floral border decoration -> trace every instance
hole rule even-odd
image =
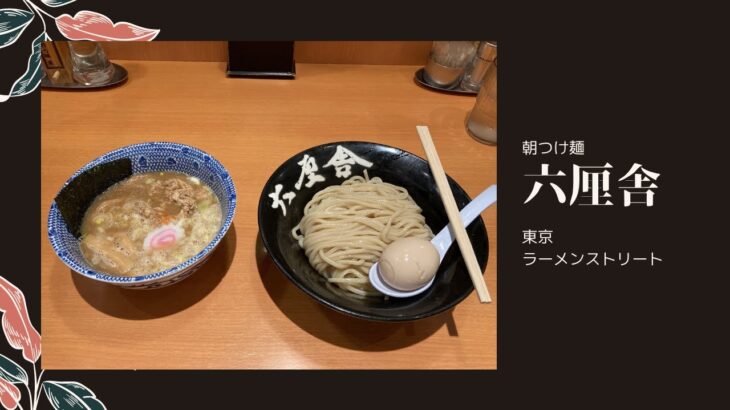
[[[2,329],[10,346],[18,350],[22,350],[22,358],[32,364],[32,379],[26,370],[10,358],[0,354],[0,404],[4,409],[11,410],[18,409],[23,410],[21,403],[22,395],[19,386],[24,386],[28,394],[29,409],[33,410],[37,408],[42,392],[47,397],[51,405],[57,410],[81,409],[86,410],[106,410],[105,406],[88,387],[80,383],[72,381],[42,381],[44,370],[37,372],[37,362],[41,354],[41,336],[29,320],[24,293],[0,275],[0,313],[2,317]]]
[[[115,23],[105,15],[93,11],[83,10],[78,12],[73,16],[66,14],[55,16],[35,4],[38,0],[22,0],[28,9],[6,8],[0,9],[0,49],[10,46],[16,42],[34,19],[39,18],[43,24],[43,31],[33,40],[31,51],[24,74],[15,81],[9,90],[0,90],[0,103],[8,100],[12,97],[19,97],[31,93],[37,89],[44,75],[41,65],[41,42],[51,40],[47,33],[47,19],[53,20],[58,30],[69,40],[114,41],[151,41],[159,34],[160,30],[141,27],[128,22],[119,22]],[[47,7],[56,8],[65,6],[77,0],[40,0]]]

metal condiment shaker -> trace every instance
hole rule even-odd
[[[480,87],[489,68],[496,59],[497,57],[497,41],[482,41],[476,54],[469,65],[467,67],[460,85],[462,89],[473,91],[479,91]]]

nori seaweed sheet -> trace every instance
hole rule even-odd
[[[97,196],[116,183],[132,175],[132,161],[128,157],[98,165],[80,174],[61,190],[54,200],[67,226],[68,230],[78,239],[81,235],[80,229],[85,212]]]

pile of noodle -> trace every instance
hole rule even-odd
[[[304,250],[311,265],[331,283],[360,296],[381,295],[369,282],[368,270],[379,258],[386,246],[397,239],[408,237],[432,238],[433,234],[426,223],[420,208],[412,199],[405,188],[387,183],[376,177],[368,178],[367,171],[364,176],[354,176],[339,185],[326,188],[318,192],[306,206],[303,218],[291,232]]]

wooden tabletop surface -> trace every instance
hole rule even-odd
[[[396,146],[424,157],[415,126],[428,124],[445,169],[472,197],[496,180],[496,147],[478,143],[465,132],[464,119],[474,103],[474,97],[437,93],[420,87],[412,81],[416,66],[319,65],[297,64],[297,80],[226,79],[224,63],[115,61],[128,69],[130,80],[121,87],[91,92],[42,91],[42,129],[41,242],[43,369],[235,369],[264,368],[369,369],[496,368],[497,264],[496,205],[483,212],[490,240],[486,278],[494,303],[479,304],[475,292],[450,312],[416,322],[391,324],[361,321],[327,309],[292,285],[257,248],[257,208],[260,191],[272,172],[286,159],[311,146],[341,140],[365,140]],[[95,282],[72,272],[53,252],[46,235],[46,217],[53,198],[68,176],[92,159],[119,146],[152,140],[167,140],[193,145],[210,153],[228,168],[237,186],[239,201],[233,226],[210,261],[190,278],[170,287],[150,291],[126,290]]]

